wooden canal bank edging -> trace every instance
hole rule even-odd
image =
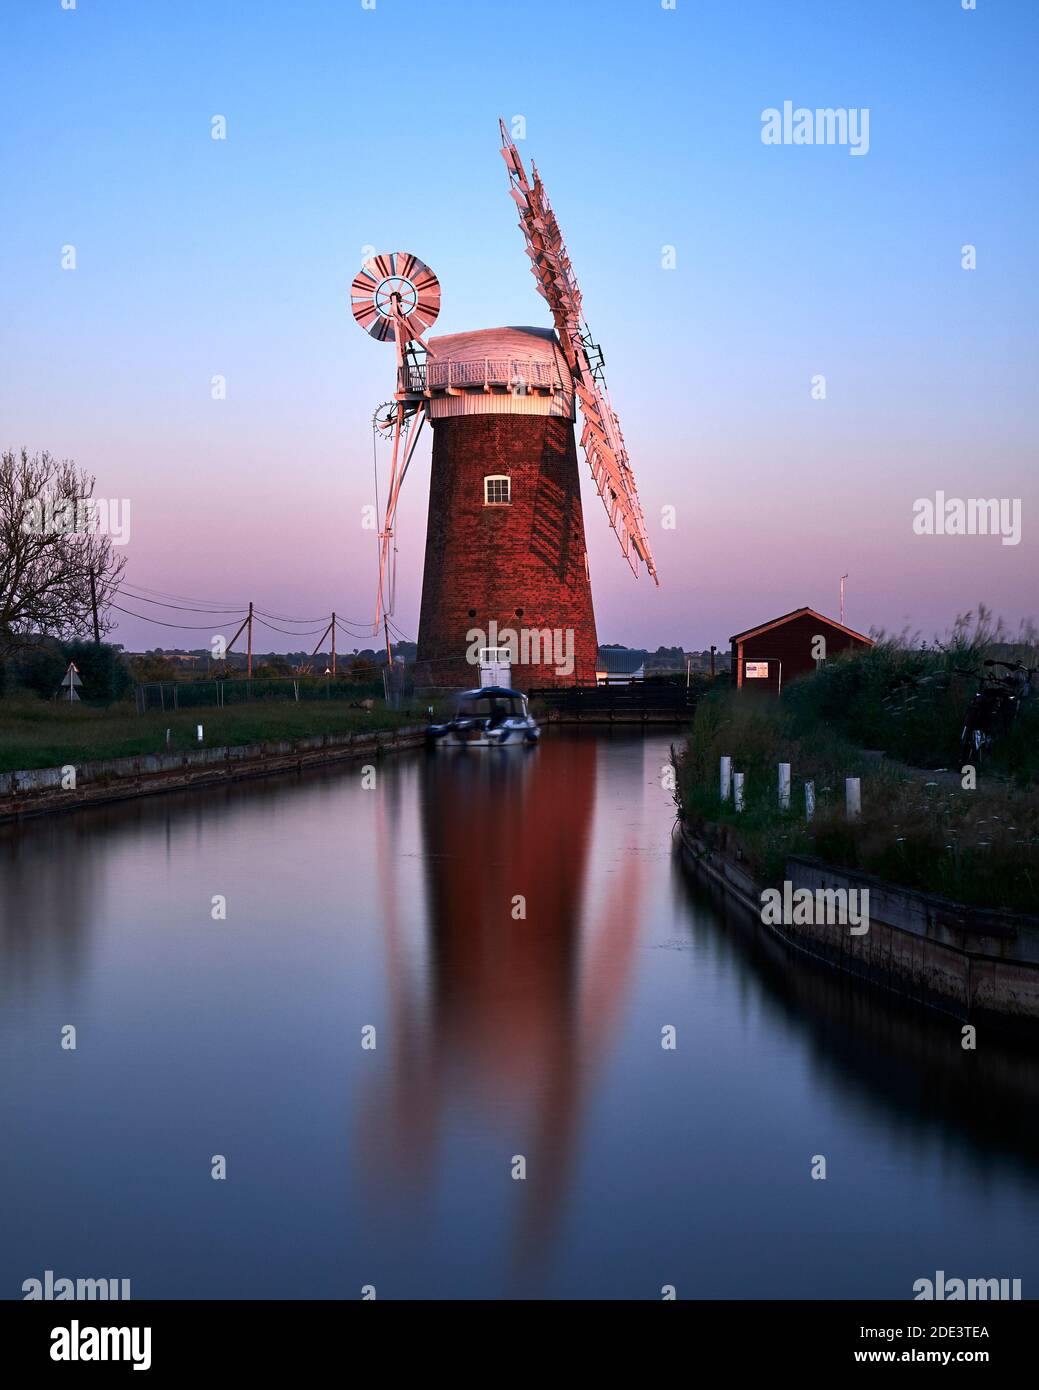
[[[63,771],[60,767],[0,774],[0,824],[55,811],[63,811],[155,793],[216,784],[295,771],[369,755],[379,755],[425,744],[426,726],[414,726],[384,731],[322,735],[249,745],[216,747],[177,754],[148,755],[75,764],[75,789],[62,787]]]
[[[546,723],[632,724],[642,725],[652,723],[672,724],[692,722],[698,694],[682,685],[675,685],[632,682],[614,685],[534,688],[527,692],[531,699],[539,701],[545,711],[537,716]]]
[[[681,825],[681,855],[693,874],[718,886],[755,917],[762,927],[794,950],[863,981],[894,992],[908,1000],[975,1024],[983,1019],[1039,1042],[1039,917],[994,909],[974,908],[853,871],[845,871],[808,856],[790,856],[784,871],[793,888],[869,891],[869,931],[855,936],[841,923],[774,924],[761,922],[762,887],[744,867],[737,837],[728,825],[710,824],[697,828]]]

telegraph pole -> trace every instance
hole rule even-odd
[[[252,676],[253,625],[253,602],[250,600],[247,622],[248,629],[247,664],[247,679],[251,680]]]
[[[394,664],[386,615],[384,613],[384,629],[387,657],[388,665],[391,666]]]
[[[331,673],[334,678],[336,675],[336,615],[333,609],[331,616]]]

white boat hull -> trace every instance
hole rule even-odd
[[[435,747],[453,749],[516,747],[530,747],[538,742],[541,733],[537,725],[520,728],[504,728],[496,730],[477,729],[447,732],[435,740]]]

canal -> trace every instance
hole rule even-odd
[[[19,1298],[26,1278],[130,1278],[133,1297],[359,1298],[367,1285],[381,1297],[658,1298],[667,1284],[682,1298],[909,1298],[918,1278],[1021,1278],[1025,1299],[1039,1294],[1039,1073],[1034,1058],[980,1035],[976,1053],[963,1052],[955,1021],[923,1016],[784,957],[769,940],[684,876],[673,852],[674,805],[662,782],[670,735],[552,734],[539,749],[389,758],[367,772],[359,765],[125,803],[0,830],[0,1056],[4,1095],[2,1297]],[[826,1180],[810,1176],[817,1155],[826,1157]]]

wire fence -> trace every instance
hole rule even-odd
[[[197,680],[176,680],[138,683],[135,687],[136,708],[140,715],[154,710],[169,712],[185,709],[239,705],[259,701],[285,702],[337,701],[364,708],[364,701],[383,697],[384,691],[380,682],[358,683],[331,676],[287,676],[246,679],[220,678]]]

